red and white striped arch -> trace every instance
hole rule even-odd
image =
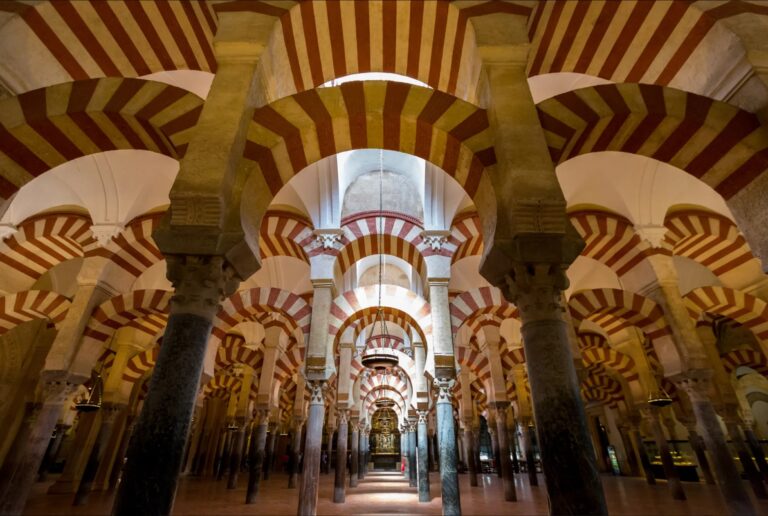
[[[581,383],[582,395],[589,401],[601,403],[607,403],[613,407],[620,401],[624,399],[622,387],[619,382],[598,369],[593,369]]]
[[[276,362],[275,373],[275,378],[284,383],[290,379],[299,369],[304,362],[306,347],[293,342],[288,347],[284,353],[280,354]]]
[[[280,95],[311,89],[332,79],[356,73],[376,71],[397,73],[408,76],[465,99],[474,98],[479,68],[476,55],[474,30],[470,20],[473,16],[496,13],[507,13],[528,16],[531,10],[530,6],[507,2],[488,1],[471,4],[461,9],[449,2],[396,2],[351,2],[316,1],[300,2],[291,9],[290,3],[270,4],[265,2],[231,3],[217,6],[216,11],[250,9],[279,17],[279,29],[275,31],[267,70],[291,70],[292,84],[284,85]]]
[[[407,413],[407,400],[397,391],[388,387],[381,387],[371,391],[365,396],[362,399],[363,410],[369,415],[373,414],[377,409],[375,405],[376,401],[385,399],[393,401],[396,404],[392,407],[399,419],[402,418],[404,413]]]
[[[263,313],[275,312],[283,316],[288,322],[292,329],[299,329],[303,335],[308,335],[311,313],[311,307],[299,296],[291,292],[276,288],[254,288],[237,292],[222,303],[222,307],[214,319],[212,334],[215,339],[223,340],[229,330],[241,322]]]
[[[224,342],[217,350],[215,365],[215,369],[226,369],[235,364],[243,364],[249,366],[255,371],[259,372],[263,364],[263,350],[246,347],[245,339],[239,336],[228,334]]]
[[[216,72],[216,62],[212,45],[217,23],[211,3],[199,0],[186,2],[112,0],[108,2],[85,2],[68,0],[39,2],[34,3],[6,2],[7,7],[17,12],[21,23],[8,24],[8,35],[0,33],[0,37],[10,37],[11,26],[15,29],[15,38],[22,38],[39,51],[40,66],[50,70],[47,74],[26,74],[23,81],[36,87],[46,86],[51,74],[60,82],[102,77],[136,77],[163,71],[183,69]]]
[[[496,163],[491,132],[486,111],[442,92],[399,82],[373,81],[356,81],[333,87],[311,90],[281,99],[255,110],[248,134],[243,157],[257,164],[273,196],[295,175],[310,164],[343,151],[368,148],[380,148],[402,152],[423,158],[451,174],[471,197],[476,192],[485,168]]]
[[[83,334],[84,338],[96,341],[100,343],[106,343],[115,331],[124,326],[130,325],[154,336],[156,328],[154,324],[147,326],[142,325],[142,319],[151,315],[168,313],[170,300],[173,292],[162,290],[137,290],[129,293],[111,298],[97,307],[88,322]]]
[[[756,261],[745,239],[733,221],[719,214],[697,210],[685,210],[668,214],[664,221],[668,230],[661,245],[670,250],[676,255],[687,257],[707,267],[717,276],[723,276],[749,262]]]
[[[159,352],[160,346],[153,346],[153,347],[135,355],[129,360],[123,373],[123,380],[130,383],[135,383],[143,378],[155,366]]]
[[[474,349],[462,346],[456,347],[456,355],[457,361],[460,365],[468,368],[480,381],[484,383],[490,379],[491,373],[489,361],[486,355]]]
[[[620,277],[627,273],[649,256],[656,254],[669,252],[662,249],[656,249],[647,241],[639,237],[632,222],[618,215],[602,211],[585,210],[570,213],[569,216],[572,223],[584,240],[586,245],[580,256],[591,258],[609,267]]]
[[[720,21],[726,18],[743,13],[768,14],[768,9],[759,2],[746,2],[741,0],[717,2],[698,2],[600,1],[590,0],[575,2],[546,0],[536,3],[528,25],[532,49],[528,64],[529,76],[560,72],[574,72],[603,78],[616,82],[670,85],[703,93],[712,89],[712,85],[702,80],[711,77],[720,77],[727,70],[717,69],[707,74],[701,74],[699,56],[708,49],[733,47],[733,37]]]
[[[764,173],[768,167],[768,132],[755,115],[727,104],[694,94],[650,84],[607,84],[571,91],[541,102],[537,107],[541,123],[554,163],[559,164],[577,156],[593,152],[618,151],[641,155],[670,164],[702,180],[727,200]]]
[[[66,297],[54,292],[35,290],[29,290],[0,297],[0,335],[25,322],[37,319],[47,319],[57,326],[63,321],[70,306],[70,302]]]
[[[152,266],[165,259],[151,236],[159,224],[163,213],[154,213],[138,217],[129,222],[124,229],[103,248],[95,248],[89,255],[103,256],[109,259],[113,267],[132,278],[136,278]]]
[[[202,99],[182,89],[158,82],[110,77],[62,84],[32,91],[0,101],[0,194],[0,199],[7,199],[33,178],[61,164],[86,155],[119,149],[137,149],[154,151],[177,159],[184,154],[193,127],[202,108]]]
[[[92,223],[89,217],[77,214],[54,213],[41,215],[29,218],[18,225],[18,231],[8,238],[0,242],[0,263],[3,267],[25,275],[32,279],[36,279],[58,264],[68,260],[83,257],[98,246],[90,230]]]
[[[388,325],[392,324],[400,328],[405,332],[412,335],[412,331],[421,332],[416,321],[407,314],[397,309],[385,307],[383,309],[384,318]],[[376,308],[371,307],[356,314],[354,320],[349,322],[354,328],[354,335],[355,341],[359,337],[360,333],[367,330],[370,331],[370,326],[377,321]]]
[[[317,251],[316,241],[311,222],[293,213],[272,210],[266,213],[262,220],[260,233],[259,248],[262,259],[278,256],[290,256],[309,263],[309,255]]]
[[[472,325],[473,332],[485,322],[499,326],[504,319],[517,317],[517,308],[505,300],[499,288],[493,287],[481,287],[473,290],[466,291],[454,297],[450,303],[451,324],[453,333],[457,333],[462,325],[466,323]]]
[[[399,337],[391,335],[384,336],[380,334],[374,336],[366,341],[366,345],[368,349],[389,349],[397,351],[404,352],[406,348],[406,346],[403,339]]]
[[[748,367],[768,378],[768,360],[763,353],[748,348],[746,349],[737,349],[721,355],[724,367],[727,372],[731,373],[740,367]]]
[[[469,256],[473,256],[482,255],[483,247],[482,229],[479,217],[476,212],[469,212],[455,217],[451,227],[451,234],[449,238],[449,244],[456,248],[452,255],[452,264]]]
[[[435,253],[431,249],[424,245],[421,234],[424,229],[415,221],[396,213],[388,213],[381,221],[378,216],[367,213],[362,213],[342,221],[342,227],[344,240],[342,248],[337,251],[337,261],[343,274],[358,261],[365,257],[378,254],[384,254],[397,257],[412,265],[422,276],[426,278],[426,266],[424,257]],[[381,246],[380,248],[378,232],[380,225],[382,229]]]
[[[588,367],[595,365],[601,365],[619,375],[628,382],[638,380],[639,377],[634,360],[629,356],[613,349],[609,345],[607,341],[603,336],[593,333],[588,333],[584,332],[578,335],[581,342],[580,349],[582,360]]]
[[[768,304],[764,301],[747,293],[726,287],[714,286],[705,286],[693,290],[684,296],[684,300],[689,313],[697,321],[702,314],[711,314],[726,317],[736,321],[746,328],[752,331],[760,341],[768,340]]]
[[[355,323],[361,316],[369,315],[375,312],[378,306],[379,285],[372,285],[347,291],[336,297],[331,305],[328,331],[334,343],[348,325]],[[381,285],[381,306],[392,310],[399,311],[407,315],[414,321],[416,329],[421,333],[427,345],[431,345],[432,326],[431,315],[431,307],[427,301],[413,292],[402,287],[391,285]]]

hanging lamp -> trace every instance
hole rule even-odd
[[[88,388],[88,396],[83,395],[75,402],[75,407],[78,412],[85,413],[94,412],[100,409],[102,404],[103,388],[100,372],[93,370],[91,378],[91,384]]]
[[[382,302],[383,266],[383,257],[382,253],[383,247],[383,150],[379,151],[379,210],[377,221],[377,241],[379,261],[378,280],[378,298],[376,315],[365,343],[364,351],[361,361],[363,366],[374,370],[378,373],[382,373],[398,365],[399,361],[397,355],[390,351],[371,348],[377,323],[379,324],[381,336],[388,340],[389,338]]]
[[[673,401],[669,395],[664,389],[660,387],[658,391],[652,391],[649,395],[648,400],[648,404],[655,407],[662,408],[670,405]]]

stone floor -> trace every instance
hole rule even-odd
[[[218,482],[195,478],[182,478],[176,501],[174,515],[227,515],[242,514],[265,515],[296,515],[298,490],[287,488],[287,476],[276,474],[262,485],[258,503],[247,506],[242,503],[245,497],[245,478],[241,476],[239,489],[227,490],[225,481]],[[368,475],[357,488],[348,488],[345,504],[334,504],[331,500],[333,488],[333,473],[321,476],[321,483],[318,513],[324,515],[347,514],[440,514],[439,474],[431,473],[433,501],[419,504],[415,488],[408,487],[408,482],[398,473],[376,473]],[[649,487],[642,479],[636,478],[604,476],[603,481],[610,513],[614,515],[721,515],[727,513],[715,486],[683,483],[689,500],[683,502],[671,500],[664,481]],[[467,475],[460,475],[462,511],[465,516],[475,515],[519,514],[524,515],[547,514],[546,492],[540,475],[540,487],[530,487],[525,474],[516,477],[519,502],[504,502],[501,481],[494,475],[480,476],[481,486],[470,487]],[[50,483],[39,483],[35,487],[25,513],[31,515],[105,515],[110,513],[112,495],[107,493],[93,493],[88,506],[72,507],[70,495],[46,495],[45,491]],[[762,501],[757,505],[759,513],[768,514],[768,501]]]

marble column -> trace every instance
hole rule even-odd
[[[334,503],[341,503],[345,502],[345,489],[347,466],[346,468],[347,458],[348,424],[349,410],[345,409],[339,409],[337,418],[338,428],[337,433],[336,456],[335,479],[333,499]]]
[[[437,448],[436,435],[434,431],[428,436],[429,447],[428,445],[429,459],[429,467],[430,471],[438,471],[438,467],[437,463],[438,461],[437,456]]]
[[[409,477],[409,487],[418,487],[417,445],[416,426],[415,422],[409,422],[408,427],[409,428],[408,435],[409,444],[408,449]]]
[[[702,371],[697,374],[689,371],[688,375],[679,381],[678,385],[685,390],[688,395],[713,466],[720,490],[730,514],[750,516],[757,513],[747,491],[744,486],[725,439],[720,422],[708,395],[711,390],[711,374]]]
[[[468,473],[470,482],[470,486],[477,487],[478,483],[476,467],[476,463],[474,459],[475,452],[474,449],[474,442],[471,425],[471,420],[464,421],[464,428],[462,434],[465,462],[468,469]]]
[[[67,426],[57,424],[55,428],[55,434],[48,447],[42,462],[38,477],[38,482],[43,482],[47,480],[48,471],[54,464],[65,433],[66,433]],[[19,431],[23,436],[27,435],[29,428],[27,424],[23,423]]]
[[[218,452],[215,469],[215,479],[218,481],[223,479],[228,469],[229,465],[228,458],[230,457],[232,445],[232,431],[226,426],[221,436],[221,443]]]
[[[301,483],[298,511],[298,516],[312,515],[316,513],[319,485],[319,480],[321,456],[322,434],[325,414],[324,397],[327,382],[322,380],[307,380],[307,386],[310,391],[310,398],[308,416],[306,426],[306,432],[303,473]]]
[[[351,420],[350,452],[350,466],[349,487],[358,487],[358,474],[359,462],[358,458],[359,450],[359,423],[356,417]]]
[[[429,471],[428,432],[427,423],[428,411],[419,411],[417,429],[418,436],[417,453],[417,470],[419,502],[428,502],[431,500],[429,478]]]
[[[238,284],[232,271],[226,267],[223,257],[171,256],[166,257],[168,265],[167,275],[175,288],[163,341],[150,383],[149,392],[145,400],[130,442],[123,476],[112,508],[115,516],[167,514],[172,511],[177,482],[199,385],[213,318],[222,299],[234,292]]]
[[[295,488],[298,474],[301,452],[301,441],[303,422],[303,418],[296,417],[294,420],[294,429],[291,443],[291,452],[289,466],[289,477],[288,488]]]
[[[0,501],[4,501],[4,496],[11,482],[13,481],[15,472],[19,465],[23,462],[26,449],[26,444],[31,430],[36,422],[41,407],[41,403],[27,402],[23,404],[24,413],[22,421],[4,459],[0,468]],[[46,446],[46,450],[49,448],[50,440]]]
[[[230,450],[229,461],[229,473],[227,485],[227,489],[236,489],[239,475],[243,449],[245,443],[247,426],[244,418],[238,418],[236,423],[238,428],[234,432],[232,439],[233,443]],[[246,392],[246,396],[249,394]]]
[[[500,456],[498,438],[496,430],[489,426],[492,424],[496,424],[495,420],[494,422],[489,421],[489,425],[488,431],[491,438],[491,444],[492,448],[493,460],[498,478],[502,478],[502,472],[500,462],[501,457]]]
[[[365,423],[361,423],[361,427],[359,435],[358,476],[358,480],[363,480],[365,475],[366,459],[366,435],[364,427]]]
[[[249,450],[249,476],[247,486],[245,504],[251,504],[255,503],[259,490],[262,474],[264,464],[269,415],[269,410],[262,407],[255,411],[253,424],[251,432],[251,440]]]
[[[607,508],[587,426],[569,339],[562,291],[569,286],[565,271],[575,252],[569,246],[577,246],[566,238],[541,235],[520,238],[516,243],[520,253],[528,253],[523,262],[513,263],[506,277],[506,297],[517,304],[522,322],[522,333],[541,460],[547,486],[551,514],[607,514]],[[547,260],[559,259],[564,263],[529,263],[529,259],[546,256]]]
[[[526,460],[526,466],[529,479],[529,484],[532,486],[538,486],[538,479],[536,467],[535,454],[534,447],[535,429],[531,421],[526,424],[524,423],[522,435],[523,440],[524,452]]]
[[[685,500],[686,497],[670,451],[669,445],[659,420],[658,409],[654,408],[642,410],[656,442],[669,489],[673,499],[678,500]]]
[[[516,501],[517,497],[516,493],[515,482],[510,454],[509,440],[506,425],[506,418],[509,402],[496,402],[496,416],[495,418],[497,426],[498,444],[499,459],[498,468],[501,473],[504,489],[504,496],[506,501]]]
[[[278,424],[273,422],[269,424],[268,429],[269,429],[269,433],[267,437],[264,462],[264,480],[268,480],[271,474],[274,462],[275,449],[278,431]]]
[[[45,453],[50,443],[50,439],[64,405],[67,400],[73,393],[77,386],[71,383],[42,377],[43,402],[39,410],[34,410],[30,420],[29,433],[19,461],[11,475],[5,482],[6,489],[0,501],[0,514],[16,515],[22,513],[29,493],[38,474],[39,468]]]
[[[437,427],[439,451],[442,503],[442,512],[444,516],[461,516],[460,496],[457,471],[457,452],[455,426],[453,417],[452,390],[455,382],[454,378],[438,377],[435,382],[438,392],[436,407],[437,417]]]
[[[693,450],[700,468],[704,477],[706,483],[712,485],[716,483],[710,467],[708,459],[702,443],[702,439],[696,430],[695,425],[688,425],[687,428],[689,436],[689,442]]]
[[[742,437],[737,417],[732,414],[725,417],[726,428],[739,457],[744,472],[752,487],[753,492],[756,498],[765,500],[768,496],[762,476],[753,461],[751,453]]]
[[[371,427],[367,425],[365,429],[364,442],[365,446],[364,451],[364,475],[368,474],[369,465],[370,461],[370,435]]]

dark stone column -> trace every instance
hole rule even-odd
[[[212,320],[223,297],[234,292],[238,283],[225,265],[222,257],[168,256],[168,275],[175,288],[163,341],[150,383],[149,391],[129,444],[128,457],[113,507],[113,514],[120,516],[167,514],[171,512],[203,365],[208,338],[212,327]]]
[[[451,390],[455,382],[453,378],[438,378],[435,382],[438,392],[436,407],[440,468],[442,503],[443,516],[461,516],[460,496],[457,471],[457,452],[455,427],[453,415],[452,394]]]
[[[0,514],[17,515],[23,511],[27,498],[36,478],[45,453],[50,443],[50,439],[63,407],[66,401],[73,393],[77,386],[66,381],[50,380],[43,379],[43,403],[39,410],[36,406],[29,418],[29,432],[24,448],[19,455],[19,461],[5,482],[6,489],[0,502]]]
[[[754,495],[759,499],[764,499],[768,498],[762,476],[753,462],[752,456],[741,434],[737,418],[734,414],[725,418],[726,427],[739,457],[743,469],[747,478],[751,484]]]
[[[569,286],[565,271],[572,255],[577,254],[563,238],[532,234],[529,241],[516,241],[517,251],[542,260],[538,263],[515,263],[506,276],[507,290],[506,297],[517,305],[521,315],[523,339],[540,452],[552,514],[607,515],[604,495],[588,431],[565,320],[562,291]],[[541,262],[562,259],[564,263]]]
[[[523,434],[524,450],[526,461],[526,466],[529,479],[529,484],[532,486],[538,486],[538,478],[536,468],[535,453],[534,449],[535,429],[532,423],[529,420],[528,424],[524,424]]]
[[[360,423],[361,426],[359,436],[359,442],[358,469],[358,479],[360,480],[364,479],[365,474],[366,462],[366,432],[364,427],[365,423]]]
[[[753,515],[757,512],[742,482],[738,471],[726,442],[721,425],[708,394],[711,390],[711,372],[701,371],[697,374],[693,371],[689,371],[686,376],[679,381],[678,385],[685,390],[688,395],[706,446],[711,458],[720,489],[729,512],[734,515]]]
[[[689,438],[689,442],[694,452],[707,484],[713,485],[716,483],[709,464],[702,442],[701,438],[695,429],[695,424],[688,427]]]
[[[47,480],[48,470],[54,465],[63,440],[63,438],[69,426],[57,424],[55,428],[55,434],[47,449],[39,472],[38,479],[39,482],[43,482]],[[29,434],[29,426],[24,422],[18,432],[25,437]]]
[[[464,428],[462,433],[462,437],[464,450],[464,457],[466,465],[468,469],[469,478],[471,487],[477,487],[478,485],[476,466],[474,458],[475,453],[474,448],[474,441],[471,426],[471,420],[464,421]]]
[[[359,462],[358,458],[359,450],[359,424],[357,418],[353,418],[351,422],[352,430],[350,440],[350,466],[349,487],[357,487],[358,483],[358,470]]]
[[[743,430],[748,445],[765,480],[768,481],[768,462],[766,462],[766,458],[763,450],[752,428],[750,423],[745,423]]]
[[[640,458],[642,468],[648,485],[655,485],[656,483],[655,477],[653,473],[648,453],[639,430],[636,427],[631,430],[630,434],[633,442],[638,451]]]
[[[316,514],[319,485],[319,481],[323,424],[325,415],[324,398],[324,393],[327,383],[321,380],[307,380],[307,386],[311,393],[307,423],[305,445],[303,473],[301,483],[298,511],[298,516],[312,515]]]
[[[413,422],[409,422],[408,441],[409,441],[408,450],[409,476],[409,487],[418,487],[417,468],[417,447],[416,424]]]
[[[301,451],[301,439],[303,423],[303,418],[295,417],[294,420],[294,431],[292,437],[291,451],[289,469],[289,479],[288,488],[295,488],[298,474]]]
[[[410,479],[410,472],[409,451],[410,441],[408,437],[408,428],[407,423],[400,426],[401,434],[400,432],[401,454],[403,461],[404,459],[404,464],[403,477],[406,479]]]
[[[639,462],[634,448],[628,435],[629,428],[626,422],[622,422],[618,427],[620,437],[625,450],[631,476],[640,476]]]
[[[123,434],[121,441],[115,460],[115,464],[112,469],[110,476],[108,489],[111,490],[117,486],[122,475],[125,458],[132,433],[135,426],[136,416],[132,414],[127,415],[126,428]]]
[[[276,423],[271,423],[268,425],[269,433],[267,438],[264,462],[264,480],[268,480],[270,476],[274,461],[274,452],[277,438],[278,428]]]
[[[227,489],[236,489],[237,487],[238,479],[242,457],[243,448],[245,444],[246,426],[244,418],[239,418],[237,423],[238,429],[234,431],[234,435],[232,439],[233,443],[230,451],[229,462],[229,474],[228,478]]]
[[[678,500],[685,500],[686,498],[681,482],[672,458],[668,442],[663,432],[658,415],[658,409],[653,408],[649,409],[644,409],[645,416],[652,432],[658,448],[669,489],[673,499]]]
[[[337,432],[336,455],[335,477],[334,492],[333,499],[334,503],[343,503],[345,500],[346,467],[348,432],[348,424],[349,410],[343,409],[339,409],[337,418],[338,426]]]
[[[506,417],[508,402],[496,402],[496,418],[498,441],[498,447],[500,459],[498,467],[503,479],[504,495],[506,501],[516,501],[517,499],[511,459],[508,435],[506,425]]]
[[[428,440],[429,446],[428,445],[429,459],[429,467],[430,471],[438,471],[437,458],[437,452],[436,433],[433,432],[432,434],[428,436]]]
[[[492,452],[493,456],[493,460],[495,467],[498,478],[502,478],[502,471],[500,463],[500,459],[499,446],[498,440],[497,431],[489,425],[488,431],[491,438]]]
[[[430,495],[429,474],[429,460],[427,426],[427,421],[428,411],[418,411],[417,438],[418,442],[417,449],[417,461],[419,502],[429,502],[431,499]]]
[[[125,409],[125,405],[112,403],[103,403],[101,410],[101,426],[78,487],[73,503],[76,506],[87,504],[89,494],[93,489],[94,482],[100,465],[105,455],[110,438],[114,430],[117,417],[121,411]]]
[[[249,449],[249,475],[246,493],[245,504],[251,504],[255,503],[258,493],[264,464],[268,425],[269,413],[269,409],[260,408],[255,411],[255,418],[253,424],[251,436],[251,443]]]
[[[222,435],[222,442],[216,462],[216,480],[218,481],[223,479],[229,467],[229,459],[231,455],[233,436],[233,432],[226,426]]]

